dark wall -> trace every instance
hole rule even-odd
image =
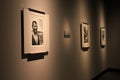
[[[120,58],[120,51],[119,47],[120,43],[119,44],[120,38],[120,30],[119,32],[120,28],[120,23],[119,25],[120,17],[120,4],[119,6],[120,2],[112,0],[110,0],[112,1],[107,3],[106,1],[106,10],[107,24],[106,28],[107,26],[107,33],[108,31],[107,35],[108,33],[107,38],[107,40],[108,44],[107,42],[108,48],[107,46],[108,56],[108,63],[110,67],[116,68],[120,68],[120,62],[119,64]]]
[[[103,5],[100,0],[91,0],[93,1],[87,0],[36,0],[32,1],[28,0],[16,0],[18,1],[12,0],[0,0],[0,25],[1,23],[0,30],[0,80],[89,80],[102,71],[107,68],[106,56],[108,55],[106,51],[107,46],[107,44],[105,48],[101,48],[100,45],[99,30],[101,26],[106,26],[105,22],[104,9]],[[49,28],[50,26],[50,49],[48,55],[44,57],[46,58],[40,60],[30,61],[28,63],[27,59],[21,59],[21,52],[22,54],[21,47],[21,10],[24,8],[32,8],[34,9],[43,11],[49,14],[50,20],[49,18],[50,23]],[[91,38],[90,43],[90,48],[86,51],[81,50],[80,45],[81,45],[80,40],[81,39],[80,34],[80,23],[82,22],[86,22],[90,24],[90,33],[91,31],[90,38]],[[71,37],[66,39],[65,37],[64,39],[64,30],[69,30],[71,33]]]

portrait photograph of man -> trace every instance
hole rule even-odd
[[[32,23],[32,45],[43,45],[43,31],[42,26],[43,28],[42,21],[43,20],[39,20],[39,24],[37,21],[33,20]]]

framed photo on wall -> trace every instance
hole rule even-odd
[[[48,52],[49,48],[49,15],[43,12],[36,10],[28,8],[24,9],[23,10],[23,20],[24,24],[23,25],[24,29],[23,27],[24,31],[23,29],[24,37],[24,53],[26,54],[30,53],[28,54],[41,53]]]
[[[106,31],[105,27],[101,27],[100,30],[100,43],[101,47],[104,47],[106,44]]]
[[[81,25],[81,47],[84,48],[89,48],[90,46],[90,25],[88,23],[82,22]]]

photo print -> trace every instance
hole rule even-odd
[[[81,31],[80,29],[81,33],[81,45],[82,49],[85,48],[89,48],[90,46],[90,27],[88,23],[82,22],[81,25]]]

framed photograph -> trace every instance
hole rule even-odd
[[[104,47],[106,44],[106,31],[105,27],[101,27],[100,30],[100,43],[101,47]]]
[[[81,47],[84,48],[89,48],[90,46],[90,27],[88,23],[82,22],[81,25]]]
[[[26,54],[30,53],[29,54],[41,53],[48,52],[49,48],[49,15],[44,12],[43,12],[36,10],[28,8],[24,9],[23,10],[23,19],[24,25],[23,23],[24,27],[23,25],[24,29],[23,27],[24,31],[23,29],[24,37],[24,53]]]

